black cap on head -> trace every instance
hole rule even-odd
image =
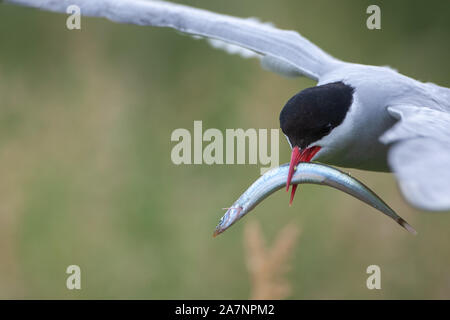
[[[331,130],[342,123],[353,101],[353,94],[354,90],[351,86],[347,85],[342,82],[336,82],[305,89],[294,96],[286,103],[280,114],[280,126],[283,132],[289,139],[292,145],[303,148],[329,134]]]

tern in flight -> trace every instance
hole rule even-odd
[[[450,210],[450,89],[431,83],[424,83],[403,75],[388,67],[372,66],[346,62],[329,55],[295,31],[282,30],[253,18],[246,19],[229,16],[164,1],[124,0],[6,0],[5,2],[64,13],[70,5],[77,5],[84,16],[103,17],[115,22],[160,27],[168,27],[198,37],[204,37],[215,47],[247,57],[259,58],[264,68],[290,77],[305,76],[317,81],[317,86],[300,91],[287,102],[280,114],[280,126],[292,149],[292,153],[287,186],[299,162],[318,161],[339,166],[375,171],[393,171],[403,194],[413,206],[430,211]],[[295,191],[294,185],[291,198]]]

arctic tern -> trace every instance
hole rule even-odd
[[[343,61],[328,54],[295,31],[282,30],[253,18],[239,18],[163,1],[117,0],[5,0],[10,3],[64,13],[70,5],[79,6],[82,15],[106,18],[115,22],[172,28],[197,37],[204,37],[215,47],[247,57],[259,57],[264,68],[289,77],[304,76],[317,81],[317,87],[304,89],[289,99],[280,114],[280,126],[292,149],[292,153],[287,188],[299,162],[318,161],[334,165],[376,171],[393,171],[405,198],[413,205],[419,208],[432,211],[450,210],[450,89],[431,83],[424,83],[403,75],[388,67],[357,64]]]

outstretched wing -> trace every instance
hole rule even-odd
[[[215,13],[182,5],[161,1],[125,0],[5,0],[9,3],[39,8],[45,10],[65,13],[69,5],[77,5],[81,10],[81,14],[86,16],[103,17],[116,22],[172,28],[190,34],[226,42],[228,46],[213,41],[213,45],[231,52],[244,53],[245,51],[236,50],[236,46],[250,50],[262,56],[262,66],[271,70],[289,76],[304,75],[317,81],[324,74],[338,66],[341,62],[326,53],[296,32],[278,29],[269,24],[265,24],[253,19],[244,19]]]
[[[441,111],[429,108],[406,105],[388,107],[388,112],[399,121],[379,139],[386,144],[393,144],[389,150],[388,161],[397,178],[402,192],[408,201],[413,205],[424,210],[437,211],[450,210],[450,114],[445,111]]]

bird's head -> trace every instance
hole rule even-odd
[[[280,114],[280,127],[287,138],[292,150],[289,174],[287,184],[287,189],[289,188],[290,182],[296,166],[300,162],[308,162],[314,159],[323,146],[321,143],[324,137],[328,137],[327,141],[333,141],[333,130],[342,124],[352,104],[354,90],[351,86],[347,85],[342,82],[336,82],[305,89],[292,97],[285,105]]]

